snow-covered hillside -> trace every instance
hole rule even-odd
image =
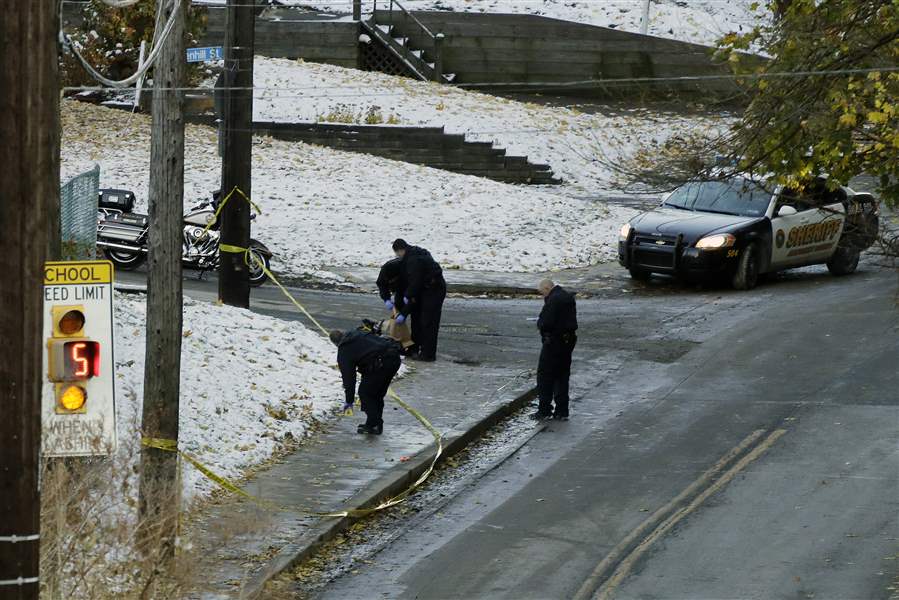
[[[587,265],[614,258],[619,224],[633,216],[632,210],[569,197],[554,191],[517,186],[385,159],[303,144],[260,138],[254,145],[253,198],[264,211],[253,224],[253,234],[276,252],[275,271],[295,275],[313,273],[327,266],[378,266],[391,257],[390,242],[399,236],[427,246],[445,267],[526,272]],[[137,210],[145,210],[149,178],[149,117],[67,100],[63,105],[62,175],[64,180],[97,164],[101,166],[101,186],[133,189],[138,197]],[[207,198],[219,185],[220,168],[215,129],[188,125],[186,146],[185,203],[189,205],[196,198]]]
[[[343,396],[338,373],[333,366],[336,360],[335,349],[326,338],[296,322],[286,321],[230,307],[192,301],[184,298],[179,446],[221,475],[231,478],[240,478],[246,469],[264,462],[283,445],[303,437],[313,419],[332,413],[342,405]],[[117,415],[120,457],[125,461],[135,460],[139,453],[141,407],[144,370],[146,304],[143,296],[116,294],[115,303],[116,334],[115,339]],[[216,485],[192,467],[186,466],[182,473],[185,498],[207,495]]]
[[[391,119],[402,125],[445,126],[447,133],[465,133],[469,140],[492,141],[508,150],[508,154],[527,156],[534,161],[549,164],[558,176],[564,179],[569,193],[602,195],[617,191],[621,186],[615,167],[639,148],[700,128],[721,127],[722,118],[688,116],[646,108],[637,108],[596,113],[581,112],[576,106],[565,108],[515,100],[421,81],[323,64],[257,57],[255,63],[255,91],[254,110],[256,119],[289,122],[344,119],[363,124],[369,111],[376,110],[385,122]]]

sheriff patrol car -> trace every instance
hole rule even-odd
[[[753,289],[761,275],[791,268],[824,263],[833,275],[845,275],[855,271],[861,252],[871,246],[876,238],[879,224],[879,206],[871,194],[856,192],[846,186],[829,191],[824,179],[817,179],[800,193],[785,187],[773,187],[741,177],[724,180],[691,181],[668,194],[658,208],[641,214],[622,226],[619,233],[619,261],[635,279],[644,280],[657,273],[692,279],[713,277],[728,277],[736,289]]]

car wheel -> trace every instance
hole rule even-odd
[[[732,279],[732,284],[735,289],[740,290],[751,290],[756,286],[759,280],[759,252],[756,244],[752,243],[745,247],[739,259],[738,265]]]
[[[631,278],[637,281],[647,281],[651,278],[651,273],[642,269],[636,268],[628,268]]]
[[[841,276],[853,273],[857,268],[860,257],[860,251],[856,248],[838,247],[826,264],[830,273],[836,276]]]

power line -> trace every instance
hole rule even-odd
[[[596,86],[600,87],[613,85],[630,84],[696,82],[722,80],[737,80],[779,78],[825,77],[844,75],[899,72],[899,65],[866,68],[772,72],[691,76],[653,77],[637,77],[602,79],[592,79],[563,82],[528,82],[461,83],[446,85],[450,89],[488,88],[493,89],[527,87],[558,88]],[[379,92],[364,85],[310,85],[308,86],[263,86],[218,88],[224,90],[283,91],[294,92],[308,90],[360,90],[359,94],[326,94],[318,95],[296,94],[278,94],[261,98],[367,97],[378,96],[414,96],[414,93],[385,91]],[[195,87],[160,88],[165,91],[198,92],[213,93],[213,88],[209,87],[193,86]],[[63,92],[105,91],[106,88],[95,86],[68,86],[63,88]]]

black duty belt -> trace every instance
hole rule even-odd
[[[560,341],[568,343],[576,339],[576,332],[570,331],[571,332],[555,333],[546,333],[541,336],[544,341]]]
[[[392,350],[388,350],[366,359],[364,363],[359,365],[359,371],[363,374],[367,374],[382,369],[388,362],[399,361],[400,357],[399,353]]]

